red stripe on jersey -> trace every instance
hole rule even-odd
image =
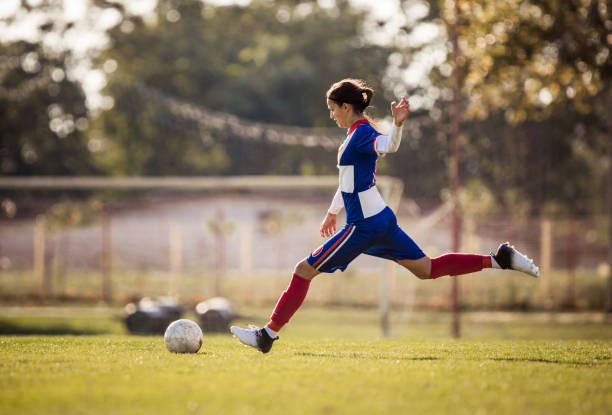
[[[348,132],[348,135],[350,135],[356,128],[362,124],[367,123],[369,123],[370,122],[366,119],[361,119],[352,124]]]
[[[313,265],[312,265],[315,269],[319,263],[334,250],[337,245],[344,239],[351,230],[354,225],[350,225],[341,237],[322,255]]]
[[[377,139],[380,135],[380,134],[376,136],[373,141],[373,149],[374,153],[379,154],[376,151],[375,144]]]

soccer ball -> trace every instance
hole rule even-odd
[[[164,336],[165,345],[170,352],[179,353],[197,353],[202,344],[203,334],[197,323],[187,319],[180,319],[171,323],[166,330]]]

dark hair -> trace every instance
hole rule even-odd
[[[327,99],[331,100],[339,104],[346,103],[353,105],[353,108],[359,113],[363,112],[369,105],[374,93],[373,89],[369,88],[364,81],[356,79],[347,78],[333,84],[329,89],[326,94]]]

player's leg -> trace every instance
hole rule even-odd
[[[506,243],[500,245],[496,254],[487,255],[456,253],[451,253],[432,258],[427,257],[414,241],[396,224],[390,231],[365,253],[394,260],[409,270],[420,279],[433,279],[447,275],[456,276],[480,271],[485,268],[511,269],[523,272],[535,277],[539,277],[539,271],[532,261],[513,247]]]
[[[253,347],[264,353],[269,352],[272,346],[274,341],[278,339],[278,332],[289,320],[301,305],[305,298],[309,288],[310,282],[319,272],[304,259],[298,263],[295,267],[291,282],[287,288],[281,295],[272,314],[270,322],[265,327],[261,328],[249,324],[249,329],[244,329],[233,325],[230,330],[242,343]]]
[[[242,343],[252,346],[265,354],[269,351],[273,343],[278,337],[277,333],[287,323],[302,304],[307,294],[312,279],[321,272],[331,273],[338,269],[344,270],[352,260],[362,252],[367,239],[357,231],[357,227],[353,224],[348,224],[317,249],[307,258],[299,262],[296,266],[290,283],[286,290],[282,293],[275,307],[268,324],[262,328],[251,326],[247,330],[232,325],[231,331]]]
[[[503,243],[498,248],[496,254],[486,255],[453,253],[445,254],[435,258],[430,259],[426,257],[418,260],[398,260],[400,264],[408,269],[421,279],[433,279],[447,275],[456,276],[476,272],[486,268],[493,268],[514,270],[522,272],[534,277],[538,278],[540,274],[538,267],[534,264],[532,260],[507,243]]]
[[[431,259],[426,256],[415,260],[411,259],[398,260],[397,262],[408,270],[419,279],[429,279],[431,274]]]
[[[432,264],[431,260],[409,236],[394,222],[385,234],[377,240],[375,244],[365,251],[365,253],[371,255],[395,261],[406,268],[417,277],[421,279],[429,279],[431,274],[431,268]]]
[[[401,265],[408,269],[420,279],[433,279],[447,275],[461,275],[480,271],[485,268],[490,268],[492,265],[491,256],[487,255],[470,254],[450,253],[434,258],[424,257],[417,260],[412,260],[406,259],[396,261]]]
[[[302,304],[308,292],[311,280],[320,272],[308,263],[307,257],[296,265],[293,274],[292,278],[286,290],[281,295],[275,307],[268,323],[265,327],[268,334],[273,338],[277,338],[277,334],[299,308]]]

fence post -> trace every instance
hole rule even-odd
[[[35,222],[33,260],[35,277],[38,282],[38,293],[41,298],[45,298],[48,293],[48,284],[45,266],[45,259],[46,227],[46,223],[44,215],[38,215]]]
[[[216,214],[216,221],[218,228],[215,234],[216,248],[216,272],[214,278],[214,296],[221,296],[222,292],[221,285],[222,279],[225,273],[226,264],[225,251],[225,219],[223,211],[219,209]]]
[[[573,309],[577,306],[576,305],[575,287],[576,271],[578,257],[577,236],[577,221],[576,214],[572,213],[569,218],[567,240],[566,238],[567,248],[567,253],[566,253],[568,272],[568,279],[567,290],[566,307]]]
[[[551,308],[553,304],[551,273],[552,251],[552,227],[551,220],[542,216],[540,224],[541,233],[540,244],[540,250],[541,256],[540,261],[542,284],[542,291],[544,299],[545,308]]]
[[[171,277],[169,294],[178,298],[180,296],[182,271],[182,230],[180,225],[176,224],[172,224],[170,227],[169,256]]]
[[[101,257],[102,279],[102,297],[105,302],[110,303],[112,302],[112,252],[111,219],[108,210],[104,209],[102,212],[102,246]]]
[[[252,271],[253,243],[253,227],[251,223],[240,223],[240,267],[242,275],[251,275]]]

